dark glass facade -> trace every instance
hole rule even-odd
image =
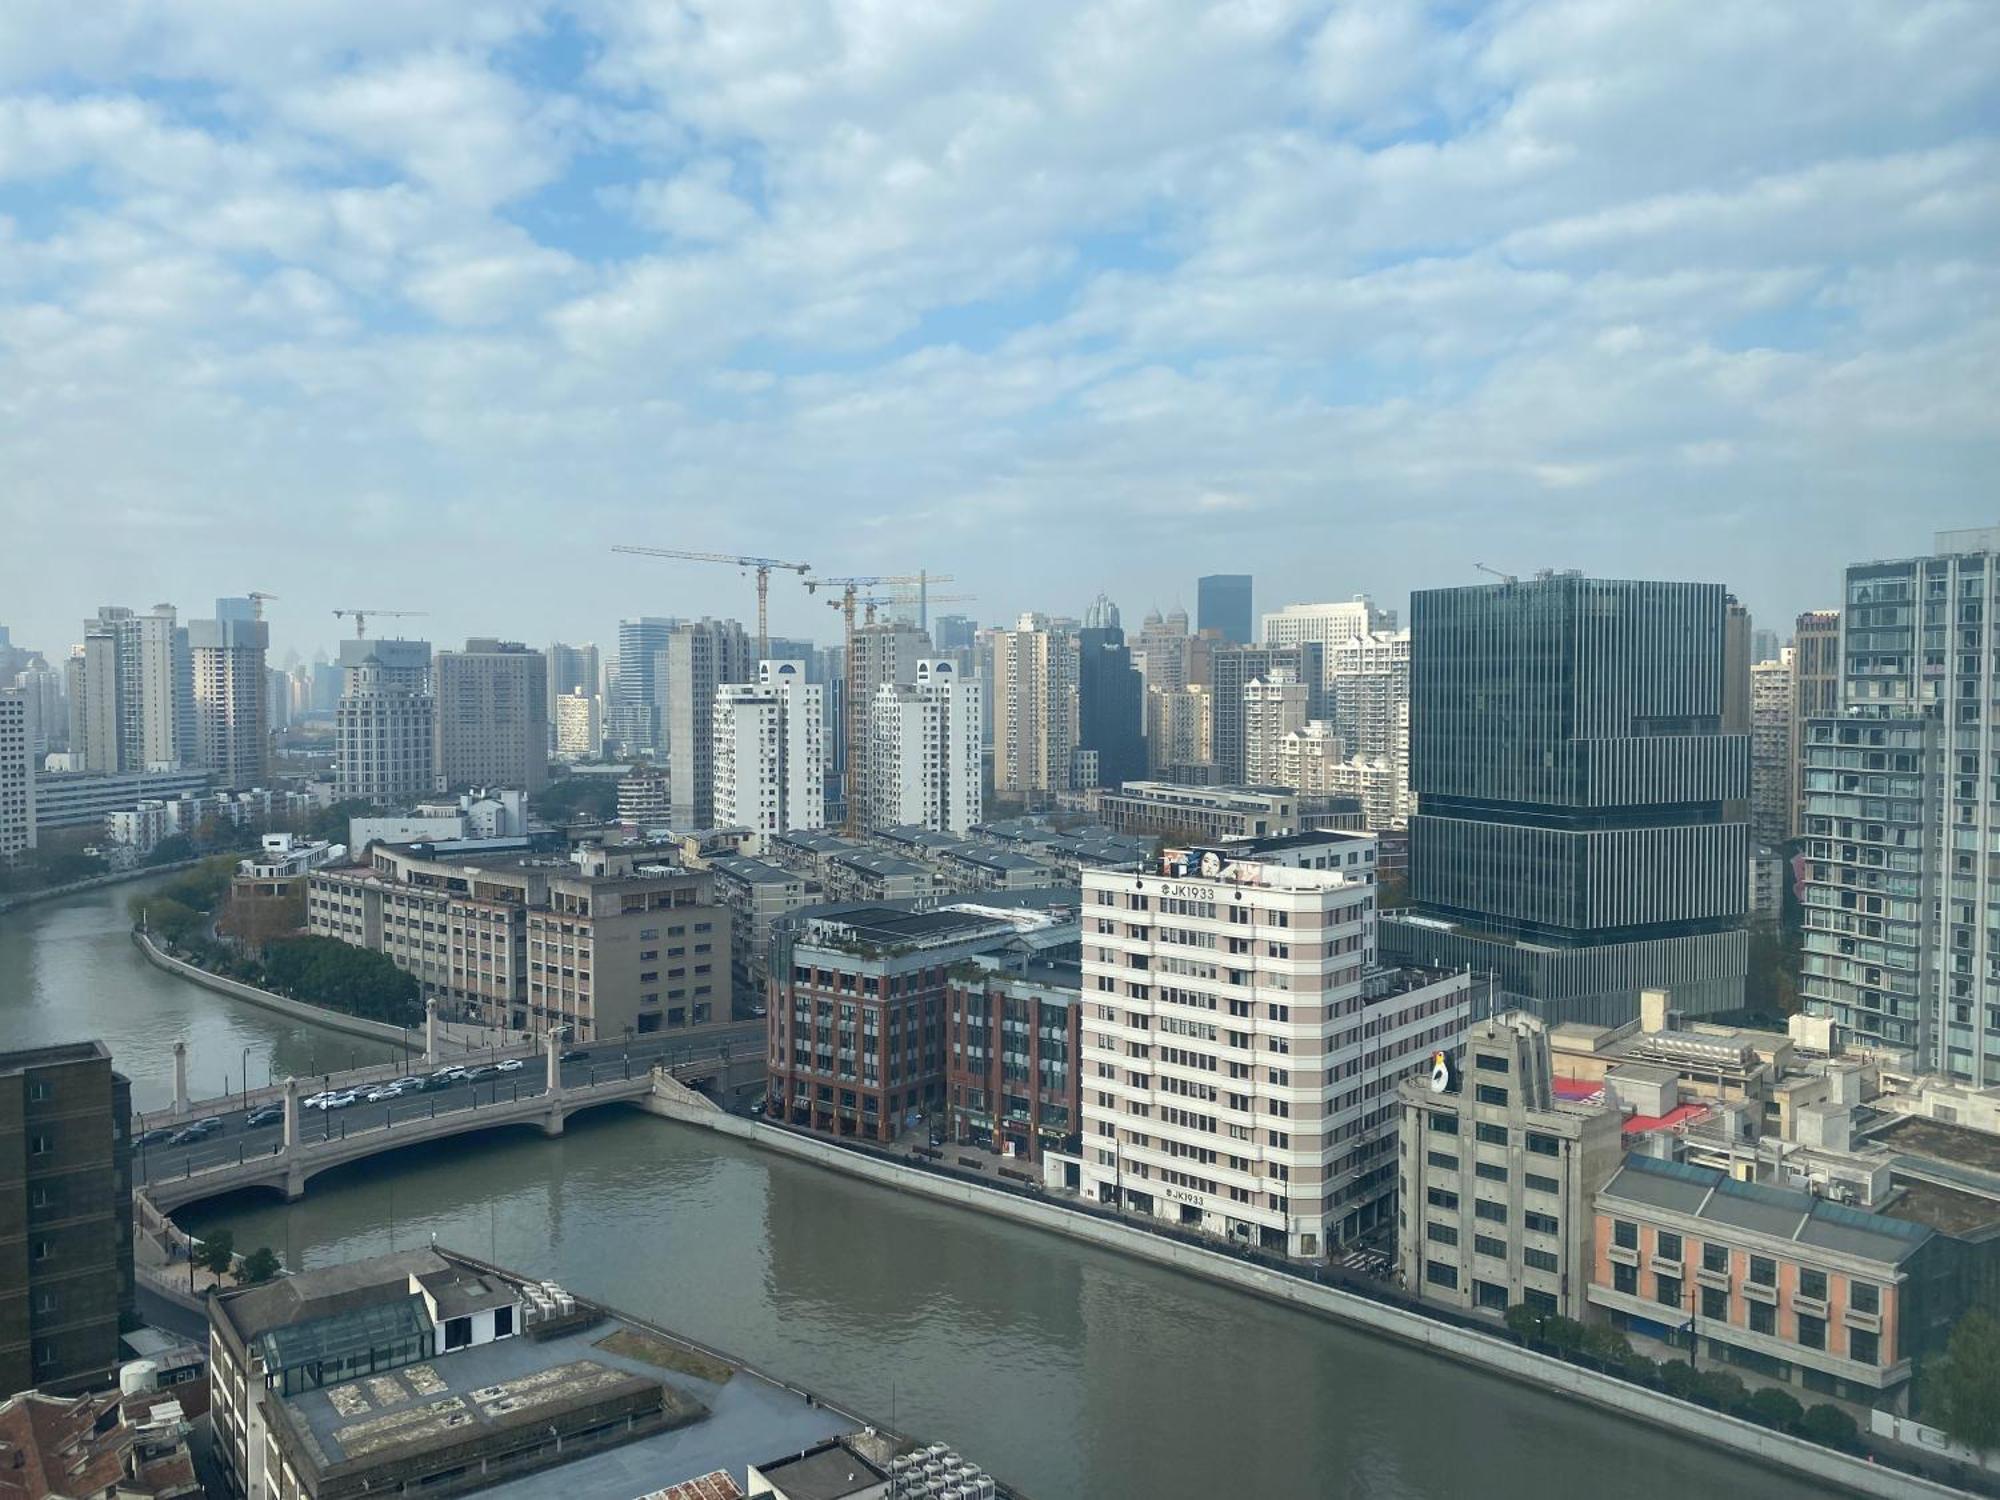
[[[1079,747],[1095,753],[1098,786],[1118,786],[1125,781],[1143,779],[1147,774],[1147,754],[1143,730],[1144,682],[1134,666],[1120,628],[1084,628],[1079,631]]]
[[[1255,639],[1252,603],[1252,575],[1207,575],[1198,579],[1197,630],[1217,630],[1223,640],[1237,644],[1248,645]]]

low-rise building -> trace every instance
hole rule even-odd
[[[1031,958],[1003,967],[988,959],[974,958],[950,970],[946,1135],[954,1142],[1038,1163],[1045,1147],[1074,1152],[1080,1146],[1081,1113],[1080,964],[1074,959]]]
[[[35,826],[38,831],[68,827],[101,827],[110,813],[137,807],[142,801],[164,801],[185,796],[198,796],[207,791],[212,776],[206,770],[170,770],[105,774],[79,773],[45,773],[38,776],[35,785]]]
[[[1593,1199],[1621,1163],[1621,1116],[1603,1104],[1570,1104],[1555,1094],[1546,1027],[1533,1016],[1511,1013],[1481,1022],[1468,1033],[1462,1055],[1440,1048],[1428,1073],[1400,1082],[1398,1250],[1403,1284],[1427,1302],[1499,1316],[1515,1304],[1582,1320],[1594,1248]]]
[[[737,997],[763,1004],[770,972],[770,945],[777,922],[791,913],[822,898],[818,884],[795,871],[761,860],[735,855],[708,856],[704,865],[714,876],[717,896],[730,913],[732,983]]]
[[[1266,786],[1188,786],[1159,781],[1129,781],[1099,796],[1099,816],[1113,832],[1151,838],[1170,837],[1204,845],[1242,838],[1263,838],[1299,829],[1299,793],[1289,788]]]
[[[113,1391],[74,1396],[53,1396],[29,1389],[0,1404],[0,1492],[13,1500],[64,1500],[68,1497],[103,1497],[107,1500],[177,1500],[204,1495],[188,1448],[189,1418],[175,1392],[147,1390],[129,1394]]]

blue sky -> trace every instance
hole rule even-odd
[[[1769,623],[1835,600],[1843,562],[1924,551],[1934,528],[1994,523],[2000,345],[2000,8],[1984,0],[1835,0],[1665,7],[1652,0],[1514,0],[1489,6],[1396,0],[955,4],[491,0],[487,3],[12,0],[0,13],[0,613],[18,640],[60,653],[97,604],[172,601],[199,615],[216,594],[268,589],[280,648],[330,641],[338,604],[429,609],[428,634],[611,640],[619,615],[748,611],[749,587],[730,572],[612,556],[615,541],[802,557],[830,573],[948,571],[988,620],[1111,594],[1131,616],[1192,598],[1200,572],[1254,572],[1260,606],[1478,580],[1473,564],[1725,580]],[[773,626],[827,635],[826,611],[781,585]]]

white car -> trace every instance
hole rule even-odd
[[[494,1065],[497,1072],[508,1073],[519,1071],[523,1068],[523,1062],[519,1059],[510,1058],[499,1061]]]
[[[319,1108],[337,1091],[331,1090],[322,1090],[302,1098],[300,1102],[303,1107],[312,1108]]]
[[[394,1083],[385,1083],[368,1091],[364,1097],[369,1103],[393,1101],[399,1099],[403,1092],[401,1085]]]
[[[359,1096],[352,1090],[331,1093],[326,1096],[317,1107],[324,1111],[342,1109],[355,1105]]]

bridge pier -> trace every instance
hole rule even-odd
[[[546,1137],[559,1137],[564,1133],[565,1115],[559,1106],[552,1105],[541,1117],[541,1128]]]
[[[174,1092],[173,1113],[176,1117],[188,1115],[190,1107],[187,1078],[187,1048],[185,1040],[176,1040],[173,1045],[174,1065]]]
[[[436,1000],[433,995],[425,1000],[425,1046],[424,1059],[427,1064],[435,1066],[439,1062]]]

